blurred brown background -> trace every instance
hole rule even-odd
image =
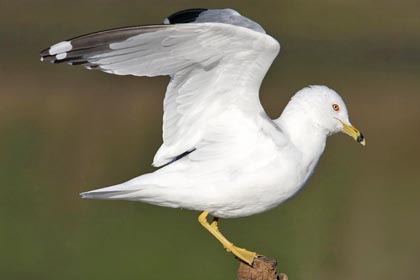
[[[196,221],[197,212],[169,209],[130,202],[80,200],[78,192],[114,184],[153,170],[150,165],[154,154],[161,143],[162,101],[168,78],[119,77],[65,65],[52,65],[39,62],[38,51],[59,41],[90,32],[117,27],[161,22],[167,15],[182,9],[196,7],[220,8],[231,7],[258,22],[282,44],[282,50],[263,83],[261,100],[270,116],[277,117],[293,93],[309,84],[325,84],[337,90],[347,102],[352,122],[368,137],[365,149],[343,134],[330,138],[327,149],[310,183],[298,196],[274,210],[252,217],[222,221],[222,227],[227,236],[240,245],[278,259],[280,270],[287,273],[290,279],[420,279],[420,181],[419,177],[420,135],[420,30],[419,1],[347,1],[343,0],[223,1],[10,1],[0,0],[0,278],[5,279],[234,279],[237,263]]]

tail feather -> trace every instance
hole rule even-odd
[[[116,185],[108,187],[80,193],[81,198],[96,199],[127,199],[130,197],[135,197],[134,193],[139,192],[141,192],[141,188],[138,187],[128,186],[125,184],[118,184],[120,185]]]
[[[163,176],[159,173],[148,173],[150,174],[145,174],[121,184],[80,193],[81,198],[108,200],[121,200],[138,201],[160,206],[176,208],[183,208],[192,209],[191,201],[185,198],[190,196],[190,192],[188,188],[176,188],[171,182],[175,181],[169,176]]]
[[[136,191],[99,191],[95,192],[91,191],[90,192],[86,192],[80,193],[81,198],[94,199],[104,199],[102,200],[110,199],[108,200],[117,199],[123,199],[135,192],[138,192]]]

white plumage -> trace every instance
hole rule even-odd
[[[140,201],[161,206],[206,211],[215,216],[225,218],[239,217],[259,213],[275,207],[296,193],[305,183],[313,171],[324,149],[327,136],[343,130],[359,142],[365,143],[363,137],[349,122],[345,104],[338,94],[325,86],[314,86],[305,88],[296,94],[278,119],[272,120],[267,116],[259,101],[259,90],[262,80],[280,49],[279,43],[271,37],[257,24],[232,10],[197,10],[178,13],[164,20],[167,25],[159,25],[125,28],[96,33],[61,42],[41,53],[43,59],[52,62],[67,62],[71,64],[81,64],[90,69],[98,69],[105,72],[120,75],[150,76],[171,75],[164,102],[163,144],[157,152],[153,164],[162,167],[153,173],[143,175],[118,185],[82,193],[82,197],[98,199],[119,199]]]

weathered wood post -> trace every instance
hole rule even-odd
[[[255,258],[253,265],[251,266],[241,261],[239,266],[238,273],[238,280],[288,280],[287,274],[282,273],[278,274],[277,269],[277,261],[275,260],[269,259],[263,256],[259,256],[261,257]]]

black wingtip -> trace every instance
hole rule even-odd
[[[40,56],[43,57],[50,55],[49,54],[49,50],[50,48],[49,47],[44,49],[40,52]]]
[[[49,53],[50,48],[47,48],[43,49],[39,54],[41,63],[42,62],[49,62],[53,63],[54,57],[51,57],[51,55]]]
[[[169,24],[188,23],[194,22],[201,13],[206,11],[209,9],[203,8],[195,8],[193,9],[188,9],[180,11],[177,12],[167,17],[167,20]]]
[[[55,57],[53,56],[51,56],[47,54],[43,55],[45,54],[41,54],[40,57],[40,61],[43,62],[47,62],[54,63]]]

